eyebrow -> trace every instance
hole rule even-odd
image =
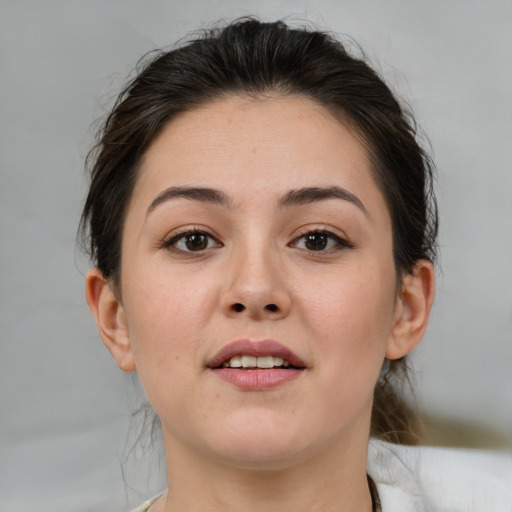
[[[161,192],[150,204],[146,212],[146,217],[159,205],[170,200],[178,198],[182,198],[215,204],[222,206],[231,207],[231,202],[228,196],[223,192],[217,189],[202,187],[170,187]]]
[[[279,204],[280,206],[285,207],[308,204],[324,200],[333,199],[339,199],[347,201],[355,205],[368,217],[370,217],[368,211],[360,199],[356,196],[342,187],[336,186],[329,187],[307,187],[289,191],[280,199]]]
[[[359,198],[344,188],[337,186],[329,187],[306,187],[289,191],[279,200],[278,205],[284,207],[298,206],[330,199],[339,199],[347,201],[355,205],[367,216],[369,216],[367,209]],[[183,198],[196,201],[206,202],[231,208],[232,202],[227,194],[217,189],[204,187],[169,187],[160,193],[150,204],[146,212],[146,217],[156,208],[161,204],[170,200],[178,198]]]

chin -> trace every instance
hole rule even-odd
[[[299,422],[294,426],[293,422],[288,418],[258,415],[256,418],[246,417],[243,422],[238,420],[216,430],[220,435],[209,439],[210,450],[215,453],[217,458],[226,464],[244,469],[267,470],[283,469],[296,464],[307,457],[310,452],[314,451],[314,446],[318,440],[306,438]]]
[[[247,443],[243,446],[237,446],[233,447],[228,451],[217,452],[217,460],[228,466],[235,467],[240,469],[260,471],[271,471],[282,470],[293,467],[306,458],[305,453],[308,450],[298,450],[289,446],[274,446],[262,448],[261,445]]]

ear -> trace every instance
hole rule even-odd
[[[136,368],[129,336],[125,312],[121,302],[113,289],[113,285],[106,280],[100,270],[93,268],[87,273],[85,283],[85,289],[86,299],[94,317],[101,337],[105,345],[110,352],[121,369],[128,372],[136,370]]]
[[[399,359],[413,350],[421,340],[426,330],[435,292],[435,272],[432,262],[425,260],[420,260],[416,264],[412,272],[403,277],[402,289],[400,294],[397,298],[393,327],[386,353],[386,359]]]

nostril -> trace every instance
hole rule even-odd
[[[232,309],[236,312],[242,312],[245,308],[246,307],[242,304],[240,303],[236,303],[232,305]]]
[[[269,304],[265,306],[265,310],[266,309],[272,312],[277,312],[279,308],[278,307],[277,305],[273,304]]]

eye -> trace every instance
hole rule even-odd
[[[299,237],[291,244],[292,246],[303,250],[312,251],[327,251],[331,249],[351,248],[353,247],[351,243],[337,235],[331,232],[323,230],[314,230],[316,231],[311,231]]]
[[[209,234],[203,231],[195,230],[188,231],[180,233],[172,237],[164,243],[164,247],[168,249],[185,252],[200,252],[208,249],[220,247],[223,245]]]

